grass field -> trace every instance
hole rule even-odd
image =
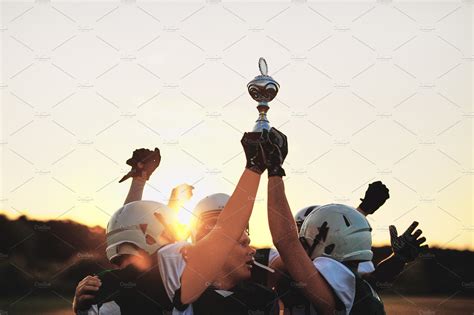
[[[385,307],[387,314],[406,315],[446,315],[444,314],[455,315],[474,315],[474,299],[465,298],[433,297],[411,297],[383,296]],[[51,297],[39,298],[25,298],[13,303],[15,301],[1,300],[0,315],[27,314],[61,315],[72,314],[70,302],[65,298],[59,296],[56,298]]]

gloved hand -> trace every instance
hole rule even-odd
[[[422,233],[421,229],[417,229],[412,235],[412,233],[419,223],[414,221],[409,227],[403,234],[399,236],[396,228],[393,224],[389,226],[392,250],[395,256],[405,263],[410,262],[416,259],[421,252],[428,249],[428,245],[420,245],[425,242],[427,238],[423,237],[419,238]]]
[[[267,129],[262,132],[245,132],[241,140],[241,143],[244,149],[246,157],[246,168],[258,174],[262,174],[266,169],[265,158],[265,154],[263,149],[262,144],[269,142],[268,133]]]
[[[264,143],[263,146],[266,158],[266,164],[268,172],[268,177],[277,176],[281,177],[286,175],[282,165],[288,153],[288,144],[286,135],[285,135],[274,127],[272,127],[269,133],[269,143]]]
[[[151,175],[154,171],[160,164],[161,160],[160,150],[156,147],[153,151],[145,148],[141,148],[134,151],[132,157],[125,162],[132,167],[129,173],[124,176],[118,183],[122,182],[131,177],[142,177],[147,180],[149,179]]]
[[[358,207],[363,210],[366,214],[372,214],[384,204],[387,199],[389,199],[389,190],[381,181],[377,181],[370,184],[365,194],[365,197],[360,199],[362,202]]]

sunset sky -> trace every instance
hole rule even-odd
[[[22,214],[39,219],[70,219],[89,225],[105,226],[111,214],[122,205],[131,182],[117,183],[129,169],[125,162],[136,147],[161,148],[162,162],[145,189],[144,199],[166,202],[172,188],[183,182],[195,186],[193,199],[185,205],[181,216],[185,221],[196,203],[207,195],[218,192],[232,193],[246,162],[239,142],[243,132],[251,130],[257,115],[256,104],[247,93],[246,84],[258,74],[258,57],[266,57],[271,76],[280,83],[280,93],[270,104],[269,122],[289,136],[289,155],[285,164],[287,193],[293,213],[308,205],[336,202],[357,206],[370,181],[381,180],[389,187],[391,198],[369,220],[373,228],[374,245],[388,244],[388,225],[395,224],[402,233],[414,219],[418,221],[430,245],[474,250],[473,195],[473,6],[469,2],[449,1],[435,4],[409,1],[283,2],[172,2],[124,1],[52,2],[39,0],[35,2],[2,1],[1,22],[1,163],[0,212],[14,218]],[[252,242],[255,246],[271,245],[271,239],[266,216],[266,174],[262,179],[250,226]]]

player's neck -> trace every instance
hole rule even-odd
[[[214,285],[217,289],[224,290],[228,290],[236,286],[238,282],[238,281],[229,275],[219,275],[213,283],[213,287]]]

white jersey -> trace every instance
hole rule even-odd
[[[372,262],[373,261],[365,261],[359,263],[357,271],[359,275],[371,273],[376,270],[375,269],[375,268]],[[268,262],[267,266],[270,266],[273,262],[274,260],[280,256],[278,252],[275,248],[270,248]]]
[[[75,313],[78,315],[120,315],[121,313],[120,308],[114,301],[110,301],[101,305],[100,310],[100,314],[97,305],[93,305],[87,310],[79,311]]]
[[[335,314],[341,315],[343,314],[347,315],[350,313],[355,297],[355,276],[350,269],[349,269],[344,265],[333,259],[325,257],[318,257],[312,261],[315,267],[325,279],[331,287],[338,298],[342,302],[346,309]],[[299,305],[292,308],[291,310],[285,309],[285,314],[289,313],[292,315],[307,315],[305,305]],[[310,304],[310,315],[317,315],[315,308]]]
[[[170,300],[173,301],[176,291],[181,288],[181,277],[186,266],[186,263],[181,253],[182,248],[190,245],[190,243],[184,242],[180,242],[168,245],[161,248],[158,252],[158,261],[161,277],[164,282],[164,286]],[[180,311],[176,309],[173,309],[172,315],[193,315],[192,304],[183,311]]]

